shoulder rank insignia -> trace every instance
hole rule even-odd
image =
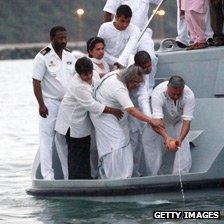
[[[49,51],[50,53],[51,48],[47,47],[43,49],[39,52],[43,55],[46,55]]]

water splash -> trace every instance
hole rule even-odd
[[[180,168],[181,161],[180,158],[180,150],[179,152],[180,148],[179,146],[178,148],[178,155],[179,169],[178,171],[179,175],[179,179],[181,191],[182,197],[183,208],[185,208],[185,197],[183,185],[181,173]]]

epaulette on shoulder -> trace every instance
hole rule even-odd
[[[50,52],[51,48],[47,47],[43,49],[39,52],[43,55],[45,55]]]
[[[70,52],[71,54],[71,50],[67,48],[66,48],[63,50]]]

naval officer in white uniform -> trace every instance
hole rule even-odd
[[[51,43],[37,54],[34,60],[33,67],[33,75],[32,73],[34,91],[37,101],[39,105],[39,113],[40,117],[39,122],[39,132],[40,144],[39,148],[41,169],[41,173],[44,179],[49,180],[54,180],[54,171],[52,167],[52,151],[54,143],[55,132],[54,129],[59,106],[62,99],[67,89],[68,84],[70,80],[74,73],[74,69],[75,59],[71,52],[66,48],[67,40],[67,33],[65,28],[60,26],[56,26],[51,29],[50,33],[50,37]],[[63,152],[59,152],[59,158],[63,160],[61,153],[63,154]],[[67,171],[63,169],[64,176],[66,176]]]
[[[143,145],[145,156],[146,166],[148,175],[157,175],[162,163],[162,155],[166,152],[169,157],[171,155],[175,156],[172,168],[172,174],[185,173],[189,172],[191,165],[191,158],[190,147],[187,135],[190,129],[191,120],[193,119],[193,113],[195,105],[195,99],[194,94],[190,88],[185,83],[183,79],[179,76],[172,76],[169,81],[161,82],[153,91],[151,99],[152,109],[153,112],[152,117],[159,122],[161,122],[161,128],[152,130],[150,127],[144,129],[143,136]],[[171,147],[170,142],[172,140],[176,140],[178,146],[174,148]],[[164,141],[166,150],[163,149],[163,143]],[[165,161],[168,157],[164,157]]]

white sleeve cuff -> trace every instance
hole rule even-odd
[[[183,120],[190,121],[195,117],[191,116],[187,116],[183,115],[181,116]]]
[[[164,117],[164,115],[162,114],[157,113],[159,114],[154,114],[151,116],[155,119],[163,119]]]

